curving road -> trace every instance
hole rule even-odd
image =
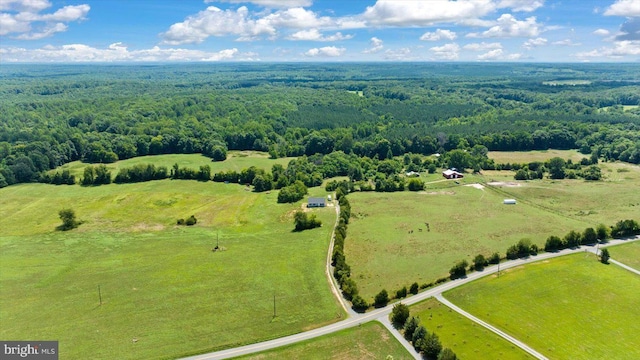
[[[220,351],[184,358],[190,360],[202,360],[225,359],[272,349],[311,339],[359,325],[374,320],[378,320],[384,324],[392,310],[394,303],[385,307],[362,314],[352,314],[350,318],[333,324],[305,332],[268,341]],[[596,253],[599,249],[591,245],[573,249],[567,249],[551,253],[545,253],[527,258],[512,260],[486,268],[482,271],[474,272],[462,279],[454,280],[407,298],[400,301],[407,305],[411,305],[432,297],[441,297],[442,293],[477,279],[511,268],[534,262],[586,251]],[[612,240],[605,244],[600,244],[599,248],[612,246],[640,240],[640,235],[634,238],[623,240]],[[527,351],[528,346],[514,339],[516,345],[540,359],[547,359],[529,347],[533,352]],[[508,335],[501,332],[495,332],[501,336]],[[392,331],[396,337],[397,330]],[[510,341],[508,337],[504,338]]]

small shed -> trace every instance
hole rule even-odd
[[[326,205],[326,201],[324,197],[309,197],[308,199],[308,203],[307,207],[309,208],[316,207],[325,207]]]
[[[446,179],[454,179],[463,178],[464,176],[463,174],[457,171],[452,169],[450,169],[443,171],[442,174]]]
[[[514,205],[516,204],[516,200],[514,199],[504,199],[503,204]]]
[[[406,177],[419,177],[420,175],[420,173],[419,172],[411,171],[405,173]]]

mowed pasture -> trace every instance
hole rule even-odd
[[[610,253],[611,258],[620,262],[637,270],[640,270],[640,242],[635,242],[627,244],[610,247],[608,249]]]
[[[420,318],[420,323],[430,331],[435,332],[441,340],[443,347],[447,347],[453,350],[460,359],[501,359],[505,360],[518,359],[534,359],[529,354],[490,331],[457,313],[433,298],[431,298],[410,307],[411,314]]]
[[[640,307],[640,277],[617,266],[601,264],[593,253],[579,253],[503,271],[499,278],[493,275],[465,285],[445,293],[445,297],[467,311],[512,335],[551,359],[640,359]]]
[[[499,186],[500,190],[504,192],[505,196],[512,197],[543,209],[576,219],[580,219],[591,226],[603,223],[608,226],[625,219],[640,219],[640,166],[622,163],[601,163],[603,181],[587,181],[578,179],[548,180],[550,179],[517,182],[513,182],[522,186]],[[563,234],[572,229],[567,229]]]
[[[112,173],[114,179],[119,169],[130,167],[141,164],[143,165],[150,164],[157,166],[163,166],[170,170],[174,164],[178,164],[182,168],[186,168],[199,169],[200,166],[209,165],[213,173],[231,170],[239,172],[244,169],[254,166],[269,171],[274,164],[280,164],[285,167],[293,158],[286,158],[270,159],[268,153],[253,151],[229,151],[226,160],[217,162],[201,154],[169,154],[142,156],[115,162],[115,163],[105,165]],[[83,173],[85,167],[99,164],[91,164],[78,161],[74,161],[61,166],[51,172],[67,170],[78,179],[82,177]]]
[[[488,157],[498,163],[528,163],[536,161],[543,162],[555,157],[559,157],[565,160],[572,160],[574,163],[579,161],[583,158],[589,158],[590,155],[581,154],[576,150],[560,150],[550,149],[548,150],[524,151],[520,152],[514,151],[491,151],[488,153]]]
[[[276,204],[277,192],[253,194],[243,186],[208,182],[163,180],[144,183],[93,187],[23,184],[0,189],[0,314],[1,321],[0,338],[8,340],[53,339],[60,341],[60,352],[64,358],[121,359],[174,358],[284,336],[337,321],[345,317],[341,307],[332,296],[325,274],[325,261],[335,216],[334,208],[312,210],[323,222],[323,227],[299,233],[293,233],[293,213],[301,204]],[[83,224],[67,233],[53,230],[59,223],[58,210],[72,207]],[[195,215],[199,222],[192,227],[175,226],[176,219]],[[222,251],[212,252],[218,240]]]
[[[374,192],[349,194],[352,213],[345,243],[345,254],[362,296],[371,302],[374,295],[384,288],[392,294],[403,286],[409,286],[412,282],[428,283],[447,275],[449,270],[459,260],[465,259],[470,263],[477,254],[488,256],[497,251],[503,256],[508,247],[525,237],[541,247],[549,235],[556,234],[563,235],[571,229],[581,230],[589,225],[577,219],[565,217],[525,203],[514,205],[503,205],[503,195],[487,188],[477,188],[449,181],[437,183],[438,187],[419,192],[376,193]]]
[[[299,359],[303,360],[312,359],[324,360],[329,359],[384,359],[390,355],[394,360],[409,359],[414,359],[406,350],[389,332],[383,325],[376,321],[372,321],[361,325],[317,338],[268,351],[238,358],[248,360],[262,360]]]

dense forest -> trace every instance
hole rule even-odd
[[[227,150],[267,150],[272,157],[324,155],[339,151],[344,156],[379,162],[405,154],[463,154],[479,157],[488,150],[578,149],[589,158],[640,163],[640,64],[450,64],[436,63],[402,64],[305,64],[94,65],[2,65],[0,71],[0,188],[16,183],[53,180],[42,173],[63,164],[77,160],[93,163],[108,163],[141,155],[173,153],[202,153],[216,161],[225,160]],[[469,167],[496,166],[483,160],[474,162]],[[74,182],[61,174],[60,183]],[[304,183],[310,185],[318,182],[313,179]]]

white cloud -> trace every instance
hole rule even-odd
[[[621,58],[625,56],[634,55],[640,55],[640,41],[636,40],[636,41],[627,40],[625,41],[619,41],[615,42],[613,47],[605,47],[587,52],[581,52],[574,55],[575,56],[581,58],[599,57],[608,58]]]
[[[423,34],[420,38],[420,40],[425,41],[437,41],[445,39],[446,40],[453,40],[457,38],[457,36],[455,32],[448,30],[437,29],[435,32],[427,32]]]
[[[544,38],[539,37],[534,39],[530,39],[524,42],[522,46],[523,47],[529,50],[534,48],[537,47],[543,46],[547,44],[548,40]]]
[[[519,12],[531,12],[544,5],[544,0],[501,0],[498,5],[498,8],[510,8],[514,11]]]
[[[490,0],[460,0],[456,1],[444,0],[416,1],[408,1],[378,0],[373,6],[369,6],[361,16],[372,25],[403,26],[428,26],[436,23],[449,22],[457,22],[466,19],[476,19],[484,16],[491,12],[495,9],[495,4]]]
[[[36,40],[44,38],[51,36],[56,33],[66,31],[69,27],[63,23],[56,23],[46,27],[40,32],[24,33],[16,37],[16,39],[23,40]]]
[[[376,37],[372,37],[370,40],[370,48],[364,50],[363,53],[375,53],[381,51],[384,47],[383,42],[384,41]]]
[[[636,0],[618,0],[604,11],[604,15],[611,16],[638,17],[640,17],[640,1]]]
[[[608,36],[610,33],[611,32],[605,29],[600,28],[600,29],[595,30],[593,33],[594,35],[603,36]]]
[[[235,11],[231,10],[222,10],[214,6],[210,6],[205,10],[200,12],[195,15],[187,17],[185,21],[171,25],[168,31],[160,35],[163,39],[163,43],[173,45],[189,43],[200,43],[211,36],[237,35],[241,39],[247,39],[254,38],[261,35],[275,35],[276,31],[274,27],[262,20],[254,20],[248,18],[248,9],[244,6],[239,8]]]
[[[313,1],[311,0],[205,0],[205,3],[219,2],[238,3],[252,3],[260,6],[272,8],[279,8],[302,7],[307,7],[312,5]]]
[[[437,47],[433,47],[429,49],[433,54],[434,58],[440,60],[456,60],[459,58],[460,46],[455,43],[449,43],[442,46]]]
[[[343,35],[340,31],[334,34],[329,36],[325,36],[317,29],[310,29],[308,30],[301,30],[291,35],[286,39],[297,41],[327,41],[329,42],[334,41],[347,40],[353,38],[353,35]]]
[[[38,12],[43,10],[52,6],[48,0],[4,0],[0,2],[0,11],[8,11],[31,12]]]
[[[163,43],[173,45],[189,43],[200,43],[211,36],[224,36],[233,35],[238,36],[238,40],[254,40],[264,36],[275,39],[279,28],[285,28],[306,30],[313,29],[347,29],[364,27],[364,23],[357,19],[348,17],[340,18],[334,18],[323,16],[318,16],[315,12],[300,7],[281,10],[268,14],[260,13],[257,17],[250,15],[247,7],[243,6],[235,10],[222,10],[214,6],[210,6],[205,10],[201,11],[194,15],[188,17],[182,22],[173,24],[168,30],[160,35],[163,39]],[[332,39],[323,41],[332,41],[350,38],[350,35],[335,34]],[[302,37],[314,34],[310,32],[297,34]]]
[[[412,53],[411,49],[404,47],[406,48],[402,48],[394,50],[389,50],[385,51],[384,56],[385,60],[398,61],[408,61],[415,60],[415,58],[412,54]]]
[[[521,22],[510,14],[502,14],[497,20],[497,24],[486,31],[479,33],[471,33],[467,34],[467,37],[475,38],[479,38],[483,37],[488,38],[497,37],[501,38],[514,37],[534,37],[539,35],[540,31],[540,26],[536,21],[536,17],[530,17]]]
[[[136,50],[129,50],[123,43],[114,43],[105,48],[101,49],[82,44],[71,44],[55,47],[50,45],[39,49],[9,48],[2,48],[3,61],[12,62],[101,62],[168,61],[205,61],[240,60],[255,60],[255,54],[249,53],[240,53],[237,48],[227,49],[216,52],[210,52],[199,50],[175,48],[161,48],[157,46],[150,49]]]
[[[501,49],[503,44],[495,42],[493,43],[488,43],[482,42],[480,43],[471,43],[467,44],[463,47],[465,50],[476,51],[484,51],[496,49]]]
[[[561,40],[553,42],[552,45],[563,46],[579,46],[583,44],[579,43],[574,43],[572,40],[568,39],[563,39],[565,40]]]
[[[304,53],[305,56],[312,57],[337,57],[343,55],[346,50],[345,48],[338,48],[334,46],[326,46],[328,47],[317,48],[313,48]]]
[[[503,53],[503,49],[493,49],[495,50],[491,50],[486,53],[477,56],[477,59],[485,61],[486,60],[496,60],[502,58]]]
[[[68,6],[63,7],[52,13],[42,14],[40,12],[52,6],[51,3],[45,0],[3,0],[0,4],[0,10],[8,12],[0,12],[0,35],[18,34],[14,37],[21,40],[33,40],[40,39],[51,36],[56,33],[63,32],[68,29],[67,23],[77,21],[84,20],[90,10],[90,6],[85,4]]]

